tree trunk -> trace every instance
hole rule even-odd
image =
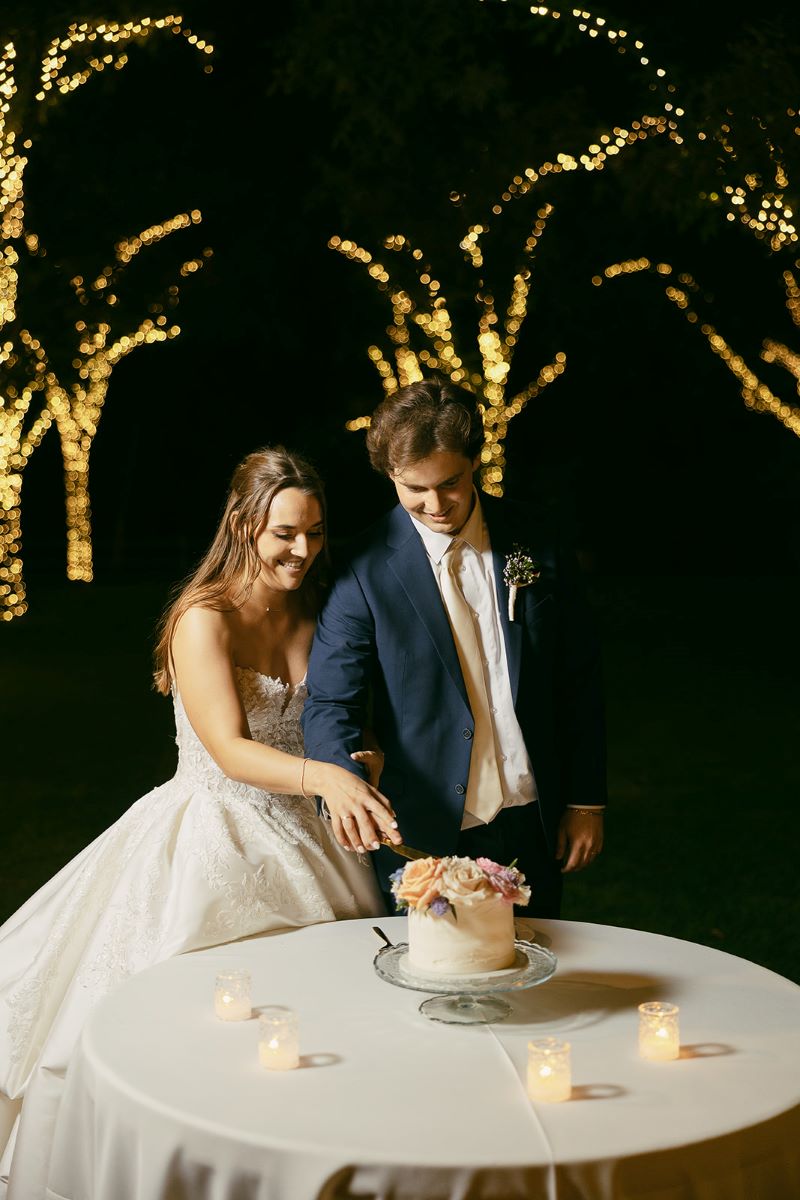
[[[89,493],[89,450],[80,443],[62,438],[65,471],[67,546],[67,579],[89,582],[93,577],[93,552],[91,534],[91,511]]]
[[[22,477],[21,473],[11,472],[0,479],[0,620],[9,621],[24,614],[27,608],[25,586],[22,572],[21,547],[21,512],[20,508]]]

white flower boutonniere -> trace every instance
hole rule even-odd
[[[526,549],[519,544],[515,544],[512,553],[506,556],[506,561],[504,569],[504,580],[509,587],[508,604],[508,612],[509,620],[513,622],[517,591],[521,587],[527,586],[537,581],[541,574],[541,566],[530,554]]]

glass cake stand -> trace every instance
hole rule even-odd
[[[557,968],[557,957],[548,949],[529,942],[516,940],[516,962],[506,969],[481,974],[453,976],[431,976],[410,970],[407,965],[408,947],[406,943],[393,944],[380,950],[374,958],[374,968],[379,977],[398,987],[435,994],[420,1004],[419,1011],[430,1019],[446,1023],[459,1024],[491,1023],[506,1018],[512,1006],[497,993],[526,989],[542,983],[551,978]]]

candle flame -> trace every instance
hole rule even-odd
[[[268,1048],[272,1050],[277,1050],[279,1047],[279,1041],[277,1037],[273,1037],[268,1043]]]

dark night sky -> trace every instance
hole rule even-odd
[[[300,0],[259,23],[201,2],[187,5],[185,22],[216,45],[213,75],[203,75],[199,57],[170,37],[131,53],[126,71],[93,80],[39,121],[26,178],[26,219],[48,248],[47,277],[28,285],[26,322],[46,328],[72,319],[65,279],[108,262],[115,239],[188,207],[203,209],[203,227],[168,240],[159,252],[168,264],[204,245],[215,249],[210,266],[183,288],[177,341],[137,351],[116,368],[91,456],[97,578],[185,570],[209,538],[233,464],[260,443],[283,441],[313,456],[328,480],[334,533],[365,524],[390,496],[367,467],[362,435],[344,433],[343,421],[375,406],[381,387],[364,351],[383,336],[389,308],[363,270],[326,249],[334,232],[378,249],[382,234],[404,231],[424,248],[460,320],[461,346],[474,344],[476,317],[458,244],[469,222],[482,218],[513,172],[587,143],[612,124],[627,125],[653,102],[632,65],[603,47],[567,36],[564,20],[546,38],[523,6],[455,0],[400,6],[380,0]],[[745,411],[735,381],[647,276],[593,288],[589,279],[609,261],[644,254],[690,272],[702,283],[709,318],[754,366],[765,335],[798,344],[782,301],[779,261],[697,196],[721,184],[716,159],[694,139],[684,153],[658,138],[611,163],[601,178],[576,171],[540,193],[556,206],[536,260],[531,306],[512,371],[512,388],[523,387],[558,349],[568,353],[568,372],[509,426],[507,489],[565,504],[593,568],[612,573],[783,573],[796,571],[800,441],[773,419]],[[752,112],[773,113],[797,94],[796,19],[787,5],[748,27],[732,22],[721,3],[663,10],[623,4],[600,11],[641,38],[679,86],[689,130],[719,118],[729,100],[741,122],[741,174],[754,165]],[[63,561],[63,507],[57,439],[49,435],[27,466],[23,509],[26,571],[56,577]],[[539,202],[538,192],[508,208],[485,271],[499,298]],[[775,368],[765,378],[789,400],[792,381]],[[156,252],[130,284],[145,295]],[[447,199],[453,189],[466,195],[460,208]]]

